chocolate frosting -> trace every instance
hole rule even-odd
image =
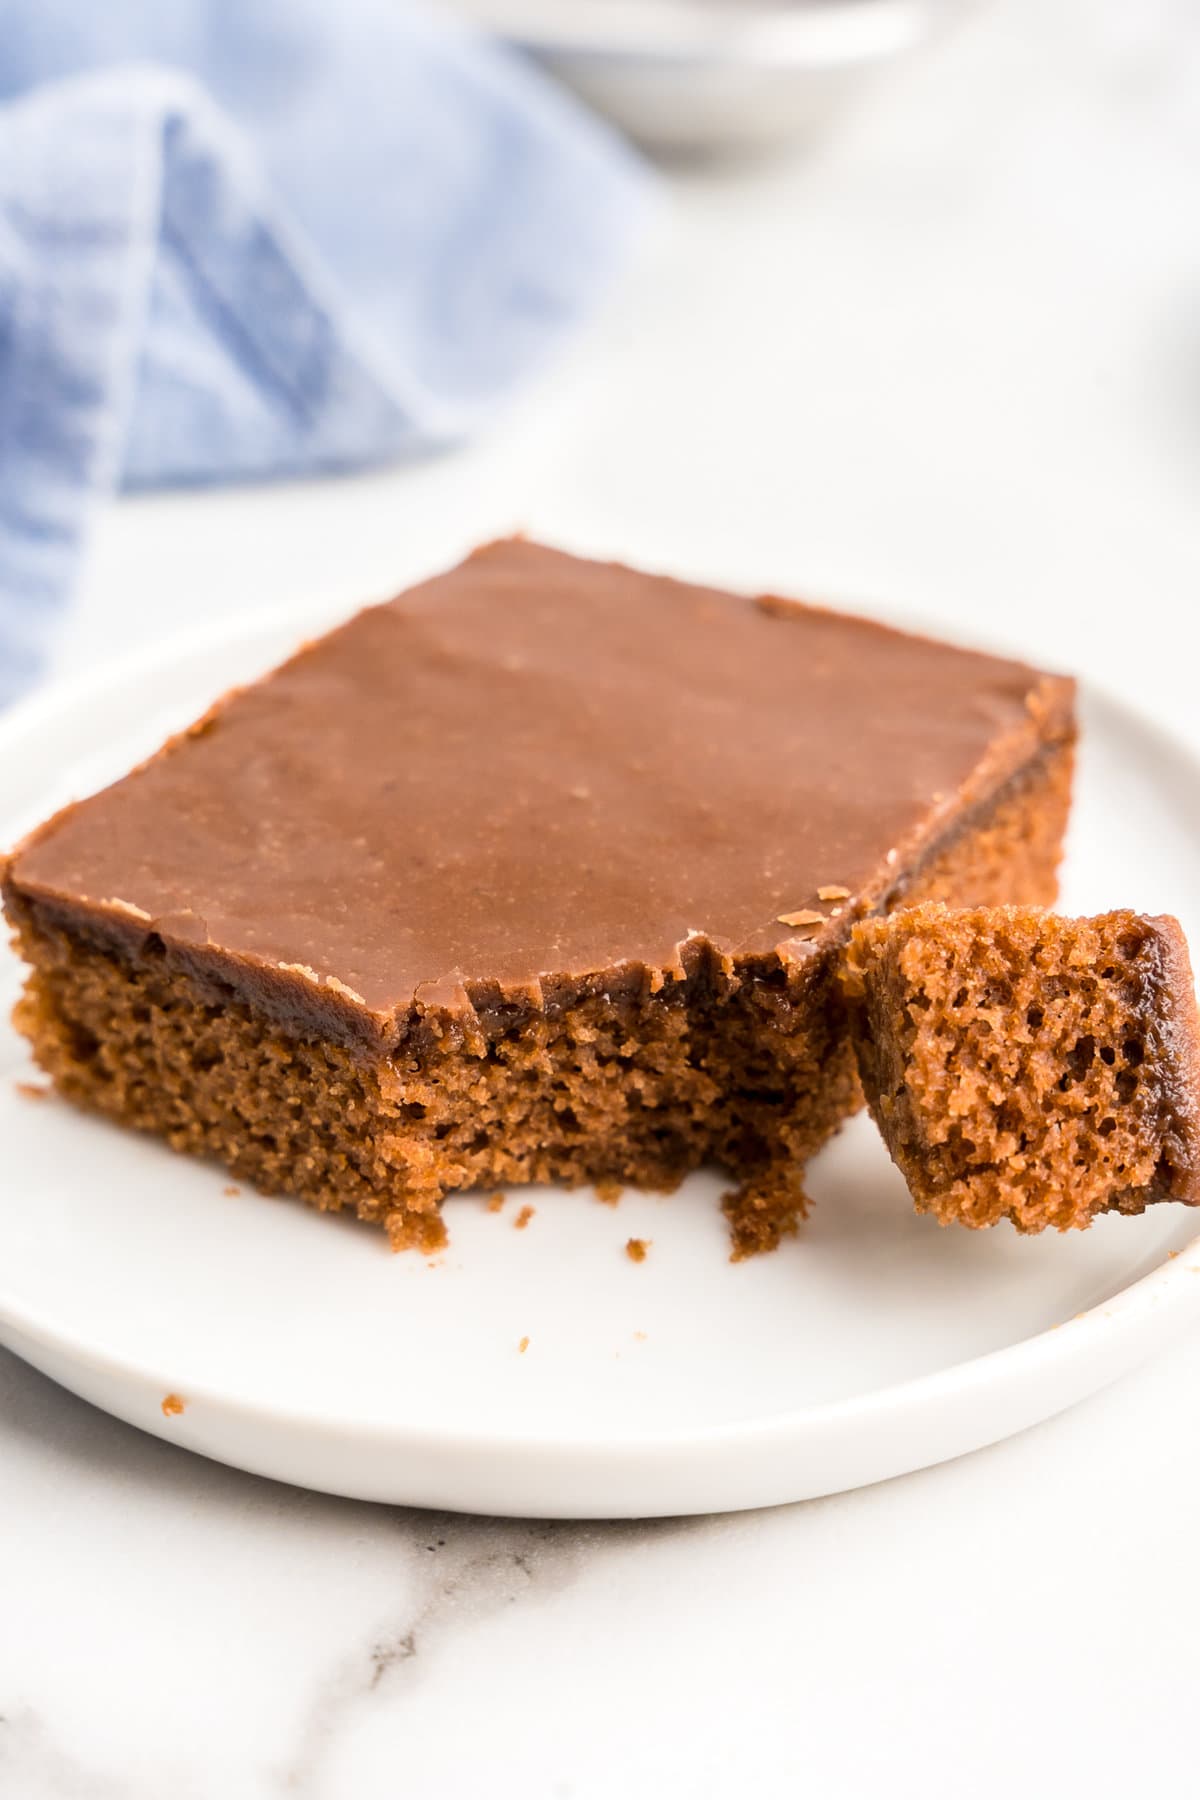
[[[624,965],[677,973],[682,948],[699,936],[726,958],[763,951],[803,957],[825,929],[816,920],[860,905],[1050,740],[1070,735],[1071,685],[1026,668],[790,601],[744,599],[511,540],[487,546],[457,568],[353,619],[214,711],[120,783],[49,820],[13,857],[8,878],[16,894],[57,901],[220,956],[258,982],[271,971],[336,994],[347,1006],[392,1020],[420,1002],[455,1005],[475,983],[528,992],[547,976],[571,977]]]

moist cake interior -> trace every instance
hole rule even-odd
[[[1007,1217],[1023,1232],[1086,1226],[1104,1210],[1136,1213],[1158,1200],[1200,1201],[1200,1057],[1193,979],[1177,921],[1120,911],[1090,919],[1066,919],[1028,907],[957,911],[925,906],[855,927],[846,969],[858,1059],[870,1108],[921,1209],[949,1221],[982,1228]]]

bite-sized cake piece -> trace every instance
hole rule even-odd
[[[1104,1210],[1136,1214],[1160,1199],[1200,1204],[1200,1028],[1187,946],[1176,920],[1118,911],[1094,918],[1068,920],[1037,908],[1008,906],[958,911],[930,903],[855,925],[844,974],[859,1069],[871,1112],[921,1211],[977,1228],[1008,1217],[1021,1232],[1085,1227]]]
[[[1068,802],[1074,731],[1071,682],[824,610],[682,584],[517,541],[503,542],[305,647],[274,674],[229,697],[122,782],[50,819],[8,860],[3,899],[32,972],[18,1017],[39,1062],[68,1097],[185,1150],[214,1155],[246,1179],[384,1223],[396,1245],[440,1242],[440,1199],[453,1189],[547,1180],[668,1187],[701,1162],[715,1163],[741,1185],[728,1206],[740,1252],[772,1244],[803,1208],[803,1164],[861,1099],[836,979],[852,917],[926,895],[965,902],[1051,900]]]

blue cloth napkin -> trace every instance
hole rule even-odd
[[[595,300],[638,222],[645,185],[641,166],[617,139],[523,60],[439,15],[413,11],[397,0],[0,0],[0,703],[34,679],[73,581],[93,504],[114,488],[340,470],[462,439]]]

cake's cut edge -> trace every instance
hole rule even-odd
[[[96,921],[8,886],[4,902],[31,973],[16,1015],[38,1063],[72,1102],[164,1139],[175,1149],[214,1158],[265,1192],[291,1191],[323,1210],[348,1209],[386,1230],[395,1248],[439,1249],[445,1241],[440,1202],[449,1191],[533,1181],[610,1182],[667,1191],[706,1160],[726,1170],[737,1184],[723,1201],[735,1260],[775,1248],[807,1213],[804,1167],[862,1099],[834,973],[854,915],[850,904],[802,958],[743,958],[737,978],[699,941],[690,946],[684,980],[656,986],[647,974],[546,988],[540,1008],[476,991],[469,1026],[453,1011],[415,1012],[388,1046],[370,1049],[347,1018],[342,997],[303,986],[301,1010],[274,982],[236,993],[207,946],[172,944],[127,918]],[[1072,745],[1039,746],[1029,765],[952,829],[915,867],[888,866],[885,905],[920,897],[1053,899],[1070,794]],[[528,1092],[535,1076],[542,1084],[523,1115],[514,1118],[505,1087]],[[543,1081],[544,1070],[562,1055],[561,1092]]]
[[[934,903],[855,925],[842,976],[859,1073],[871,1113],[919,1208],[945,1222],[985,1228],[1007,1217],[1021,1232],[1084,1227],[1106,1210],[1135,1214],[1164,1199],[1200,1205],[1200,1024],[1187,945],[1176,919],[1118,911],[1088,919],[1065,919],[1037,907],[1008,906],[954,910]]]

